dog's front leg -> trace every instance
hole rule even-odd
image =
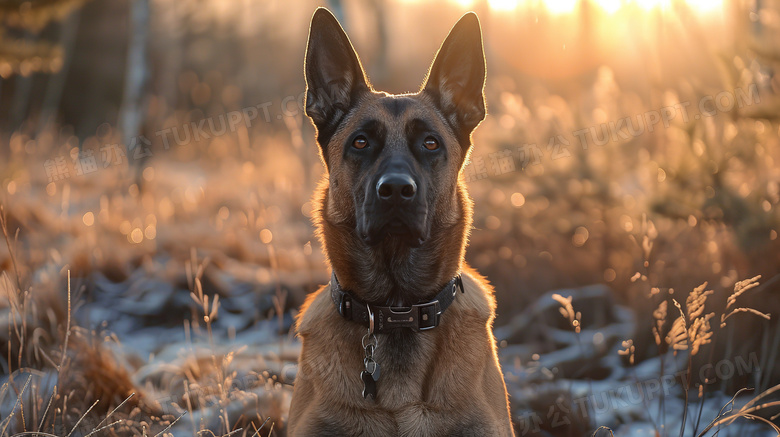
[[[466,417],[463,411],[444,410],[426,402],[416,402],[405,407],[396,414],[400,436],[409,437],[451,437],[458,436],[463,437],[494,436],[501,434],[487,423],[482,423],[482,419],[477,417]]]
[[[423,402],[415,402],[403,408],[397,412],[396,417],[400,436],[409,437],[456,437],[510,436],[507,431],[496,425],[487,413],[482,417],[474,411],[457,411],[438,408],[434,405]]]
[[[425,389],[415,401],[403,405],[395,412],[400,435],[413,437],[476,436],[511,437],[513,433],[506,401],[506,392],[503,379],[492,344],[494,340],[488,324],[477,316],[454,313],[448,318],[449,327],[458,326],[458,330],[443,328],[438,343],[443,346],[429,356],[437,356],[425,377]],[[458,351],[470,351],[465,354]]]
[[[396,420],[398,421],[399,435],[407,437],[431,437],[445,434],[448,429],[444,425],[440,412],[435,408],[423,402],[416,402],[403,407],[396,415]]]

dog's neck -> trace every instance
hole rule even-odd
[[[430,237],[419,247],[413,248],[400,239],[389,238],[374,246],[368,246],[358,235],[353,225],[330,222],[327,216],[327,188],[320,191],[315,214],[315,221],[325,254],[342,287],[367,303],[391,306],[408,306],[431,299],[460,271],[471,222],[471,202],[462,183],[457,188],[456,197],[462,219],[449,226],[432,225]]]

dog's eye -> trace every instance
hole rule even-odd
[[[368,142],[366,138],[362,136],[359,136],[353,140],[353,147],[357,149],[363,149],[368,146]]]
[[[431,137],[427,137],[424,141],[424,146],[429,150],[435,150],[439,148],[439,143],[435,138]]]

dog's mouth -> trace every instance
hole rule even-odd
[[[384,241],[389,240],[399,241],[413,248],[420,247],[428,237],[425,231],[424,218],[417,223],[410,224],[398,217],[392,217],[380,223],[373,223],[364,221],[365,225],[362,231],[359,229],[360,235],[364,242],[370,246],[374,246]]]

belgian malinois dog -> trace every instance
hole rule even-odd
[[[313,14],[305,59],[306,113],[314,124],[326,173],[315,196],[317,231],[333,273],[331,282],[307,298],[295,325],[303,343],[289,416],[288,434],[298,436],[513,436],[507,393],[498,361],[492,327],[495,305],[491,285],[463,261],[472,219],[472,205],[461,173],[471,149],[471,133],[486,116],[484,89],[486,70],[479,20],[474,13],[464,14],[444,41],[419,93],[395,95],[373,90],[347,35],[331,12],[321,8]]]

